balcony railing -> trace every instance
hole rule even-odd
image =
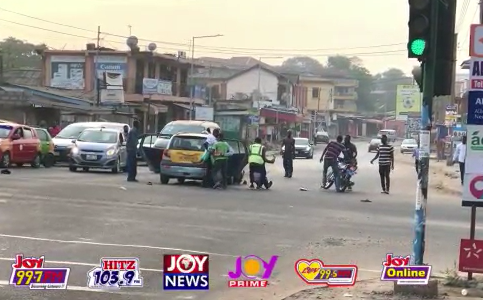
[[[334,98],[340,98],[348,100],[356,100],[358,95],[357,94],[356,92],[340,93],[342,92],[335,92],[334,94]]]

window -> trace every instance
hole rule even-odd
[[[345,87],[336,87],[336,94],[338,95],[349,94],[350,92],[349,88]]]
[[[124,143],[124,139],[123,134],[119,134],[119,141],[122,145]]]
[[[235,154],[241,153],[239,148],[238,141],[232,140],[225,140],[228,144],[234,151]]]
[[[199,151],[203,151],[204,150],[203,145],[206,139],[207,138],[201,137],[192,137],[184,136],[182,137],[174,137],[171,141],[170,146],[169,144],[169,149],[174,150]]]
[[[335,103],[335,108],[341,109],[344,108],[344,101],[336,100]]]
[[[45,131],[40,129],[37,129],[36,132],[38,136],[41,141],[49,141],[49,139]]]
[[[109,131],[95,130],[84,130],[79,136],[77,140],[81,142],[99,143],[103,143],[114,144],[118,142],[118,137],[116,132]]]
[[[23,128],[23,137],[26,139],[32,139],[33,137],[33,132],[32,134],[31,129],[27,128]]]
[[[0,138],[6,138],[8,137],[10,133],[13,128],[12,126],[6,125],[0,125]]]
[[[319,93],[320,89],[318,88],[312,88],[312,98],[319,98]]]
[[[14,134],[20,136],[18,137],[23,138],[24,135],[23,134],[22,128],[17,128],[14,133]]]

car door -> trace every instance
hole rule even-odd
[[[228,176],[234,176],[235,180],[240,179],[241,172],[247,163],[247,150],[245,145],[241,141],[237,140],[229,139],[224,139],[231,147],[234,151],[233,155],[229,157],[228,162]]]
[[[12,140],[12,157],[11,155],[12,162],[19,163],[27,162],[27,157],[26,152],[24,148],[25,141],[23,137],[23,131],[21,127],[17,127],[14,131],[12,135],[13,136],[18,135],[20,138],[16,140]]]
[[[142,155],[146,162],[150,170],[155,173],[160,173],[160,165],[161,159],[163,152],[167,147],[169,143],[170,139],[169,137],[157,137],[157,134],[147,134],[142,137],[140,143],[140,147],[142,150]],[[147,136],[148,137],[152,135],[156,135],[156,139],[152,145],[146,144],[145,146],[145,142],[149,141],[149,137],[146,141]]]
[[[124,135],[121,133],[119,133],[118,141],[119,153],[121,164],[122,166],[126,166],[127,162],[127,155],[126,146],[126,142],[124,139]]]
[[[39,144],[40,142],[38,138],[31,128],[27,127],[23,127],[22,130],[23,128],[24,145],[23,143],[25,153],[26,161],[29,162],[33,161],[39,149]]]

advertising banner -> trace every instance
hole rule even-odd
[[[102,79],[104,72],[115,73],[121,74],[125,79],[127,76],[127,57],[123,56],[117,56],[113,55],[109,56],[105,55],[101,55],[93,59],[96,65],[96,72],[99,79]]]
[[[102,87],[100,94],[100,102],[104,104],[120,104],[124,103],[124,97],[123,78],[122,74],[118,73],[104,72],[103,75],[103,81],[106,85]]]
[[[445,111],[445,126],[449,127],[453,127],[456,126],[458,118],[462,117],[458,114],[458,106],[456,105],[447,105]]]
[[[155,79],[151,78],[143,78],[143,95],[172,95],[172,83],[171,81]]]
[[[50,86],[55,88],[59,88],[73,90],[83,90],[85,87],[85,56],[71,56],[61,55],[55,56],[51,56],[50,62],[51,66],[51,73]]]
[[[395,111],[396,120],[407,120],[408,115],[416,115],[420,114],[421,110],[421,94],[418,86],[414,85],[398,85],[396,95],[396,113]]]

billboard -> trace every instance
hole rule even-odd
[[[421,94],[418,85],[397,85],[396,98],[396,109],[395,114],[396,120],[407,120],[409,115],[416,115],[420,114],[421,110]]]

